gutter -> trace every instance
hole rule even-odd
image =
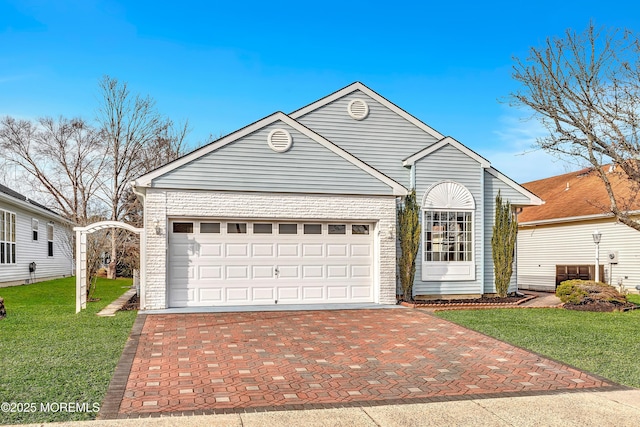
[[[62,222],[66,223],[69,225],[76,225],[74,222],[67,219],[54,212],[41,208],[26,201],[19,200],[4,193],[0,192],[0,199],[24,209],[47,217]]]
[[[605,213],[603,214],[597,214],[578,216],[560,218],[556,218],[543,220],[522,222],[517,225],[524,227],[542,225],[563,223],[580,221],[595,220],[599,219],[616,218],[612,213]],[[632,215],[640,215],[640,211],[630,211],[629,214]]]

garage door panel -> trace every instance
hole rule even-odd
[[[350,251],[351,257],[367,257],[367,258],[371,256],[371,250],[372,248],[370,244],[354,244],[350,245]]]
[[[206,304],[218,304],[223,302],[224,291],[222,287],[218,287],[214,288],[206,288],[200,289],[199,296],[199,302]]]
[[[249,296],[250,294],[248,286],[241,286],[236,287],[229,287],[225,288],[226,294],[226,301],[230,303],[240,303],[244,302],[249,301]]]
[[[369,278],[373,275],[371,273],[372,271],[372,266],[368,265],[351,265],[351,277],[356,278]]]
[[[271,265],[253,265],[252,268],[252,279],[274,279],[274,267]]]
[[[324,269],[322,265],[303,265],[302,268],[303,275],[302,278],[305,279],[319,279],[323,278],[323,275]]]
[[[182,243],[175,242],[177,243],[172,243],[172,258],[177,258],[188,259],[192,255],[194,251],[193,252],[192,244],[186,243],[188,242]]]
[[[194,296],[195,290],[193,289],[175,287],[170,290],[170,297],[172,302],[177,305],[184,306],[188,306],[190,302],[195,300]]]
[[[347,266],[345,265],[328,265],[327,268],[327,278],[332,279],[337,279],[335,278],[343,279],[348,277],[347,270],[348,272]]]
[[[348,287],[343,285],[344,286],[328,286],[327,289],[327,294],[328,300],[346,300],[348,296],[349,292],[348,291]]]
[[[346,257],[347,255],[347,246],[349,246],[345,243],[346,244],[327,244],[327,256],[330,257]]]
[[[275,289],[272,287],[265,287],[267,288],[259,287],[253,287],[252,290],[252,297],[253,301],[258,302],[265,302],[272,303],[275,299]]]
[[[278,286],[277,291],[278,301],[286,301],[288,300],[297,302],[301,300],[301,288],[298,286]]]
[[[303,256],[306,257],[322,257],[324,254],[324,244],[320,243],[316,243],[312,244],[303,244]]]
[[[225,279],[249,279],[249,265],[228,265],[225,270],[226,270]]]
[[[283,244],[281,243],[277,245],[277,256],[280,257],[298,257],[299,255],[299,245],[297,244]]]
[[[177,265],[172,268],[171,273],[171,278],[179,282],[186,283],[190,279],[195,279],[195,269],[189,266]]]
[[[199,266],[199,279],[222,279],[222,265],[205,265],[203,266]]]
[[[252,257],[274,257],[274,245],[270,243],[252,243]]]
[[[322,302],[325,298],[325,290],[323,286],[306,286],[302,288],[302,297],[304,301],[315,301]]]
[[[199,253],[200,257],[222,257],[222,243],[200,243]]]
[[[300,278],[300,266],[296,265],[279,265],[278,268],[279,271],[278,276],[281,279],[286,279],[293,278],[297,279]]]
[[[226,254],[224,254],[228,257],[247,257],[249,253],[248,249],[249,243],[234,243],[232,244],[225,244]]]
[[[353,299],[357,300],[362,299],[368,299],[372,298],[372,293],[371,286],[367,285],[363,285],[361,286],[350,286],[352,300]]]

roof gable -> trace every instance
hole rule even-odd
[[[356,91],[360,91],[370,97],[405,119],[430,135],[437,139],[443,138],[443,135],[421,121],[393,103],[380,95],[360,82],[355,82],[347,86],[306,106],[299,109],[289,114],[292,118],[297,119],[309,113]]]
[[[468,156],[479,163],[482,167],[486,168],[490,167],[490,162],[481,156],[451,137],[446,137],[434,144],[406,158],[402,162],[404,166],[413,166],[414,163],[420,160],[445,146],[450,145]]]
[[[200,160],[213,156],[221,156],[225,152],[224,147],[230,146],[235,143],[251,137],[258,132],[279,127],[285,127],[298,135],[299,142],[307,141],[328,151],[343,163],[337,162],[343,172],[347,173],[349,168],[358,170],[358,182],[373,187],[382,185],[389,189],[389,194],[404,195],[407,191],[404,187],[321,136],[291,118],[284,113],[278,112],[204,147],[137,179],[133,184],[138,187],[145,187],[154,186],[154,182],[161,186],[166,186],[172,174]],[[278,175],[292,174],[291,170],[277,170],[277,165],[269,165],[267,158],[263,164],[265,174]],[[229,169],[230,173],[237,173],[248,166],[231,158],[226,158],[227,163],[238,163],[238,167]],[[251,154],[255,156],[276,156],[269,150],[264,151],[256,150]],[[338,172],[337,166],[333,171],[325,166],[325,174],[329,177]],[[296,164],[297,173],[304,174],[306,169],[300,164]],[[241,189],[231,182],[228,189],[235,190]],[[373,180],[379,184],[364,181],[363,175]],[[285,189],[286,185],[281,188],[271,188],[275,192]],[[310,163],[307,167],[312,167],[313,159],[309,159]],[[247,169],[248,174],[257,170]],[[314,153],[308,152],[309,157],[313,157]],[[290,186],[288,191],[293,191],[294,186]],[[266,140],[260,147],[267,146]],[[297,149],[294,141],[293,149]],[[339,185],[348,185],[346,182]],[[320,154],[317,150],[314,154]],[[230,177],[225,176],[223,180]]]

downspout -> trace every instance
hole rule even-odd
[[[481,216],[480,221],[481,225],[480,235],[481,233],[480,258],[481,261],[480,266],[480,275],[481,277],[479,282],[481,287],[480,292],[481,296],[485,294],[485,265],[487,261],[485,258],[485,246],[487,242],[485,240],[485,230],[486,226],[485,211],[486,206],[485,205],[485,179],[486,169],[483,165],[480,170],[481,170],[480,183],[482,201],[481,201],[479,213]]]
[[[135,181],[130,183],[133,192],[137,195],[142,202],[143,208],[143,226],[142,224],[143,231],[140,237],[140,284],[139,307],[143,311],[146,306],[146,273],[147,269],[146,260],[146,246],[147,240],[146,233],[147,235],[146,220],[146,206],[145,193],[138,191],[135,185]]]

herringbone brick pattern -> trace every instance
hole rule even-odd
[[[286,406],[417,399],[435,396],[453,396],[593,388],[611,386],[603,380],[416,310],[379,309],[370,310],[228,313],[221,314],[149,315],[146,319],[119,412],[121,416],[160,412],[164,413]]]

